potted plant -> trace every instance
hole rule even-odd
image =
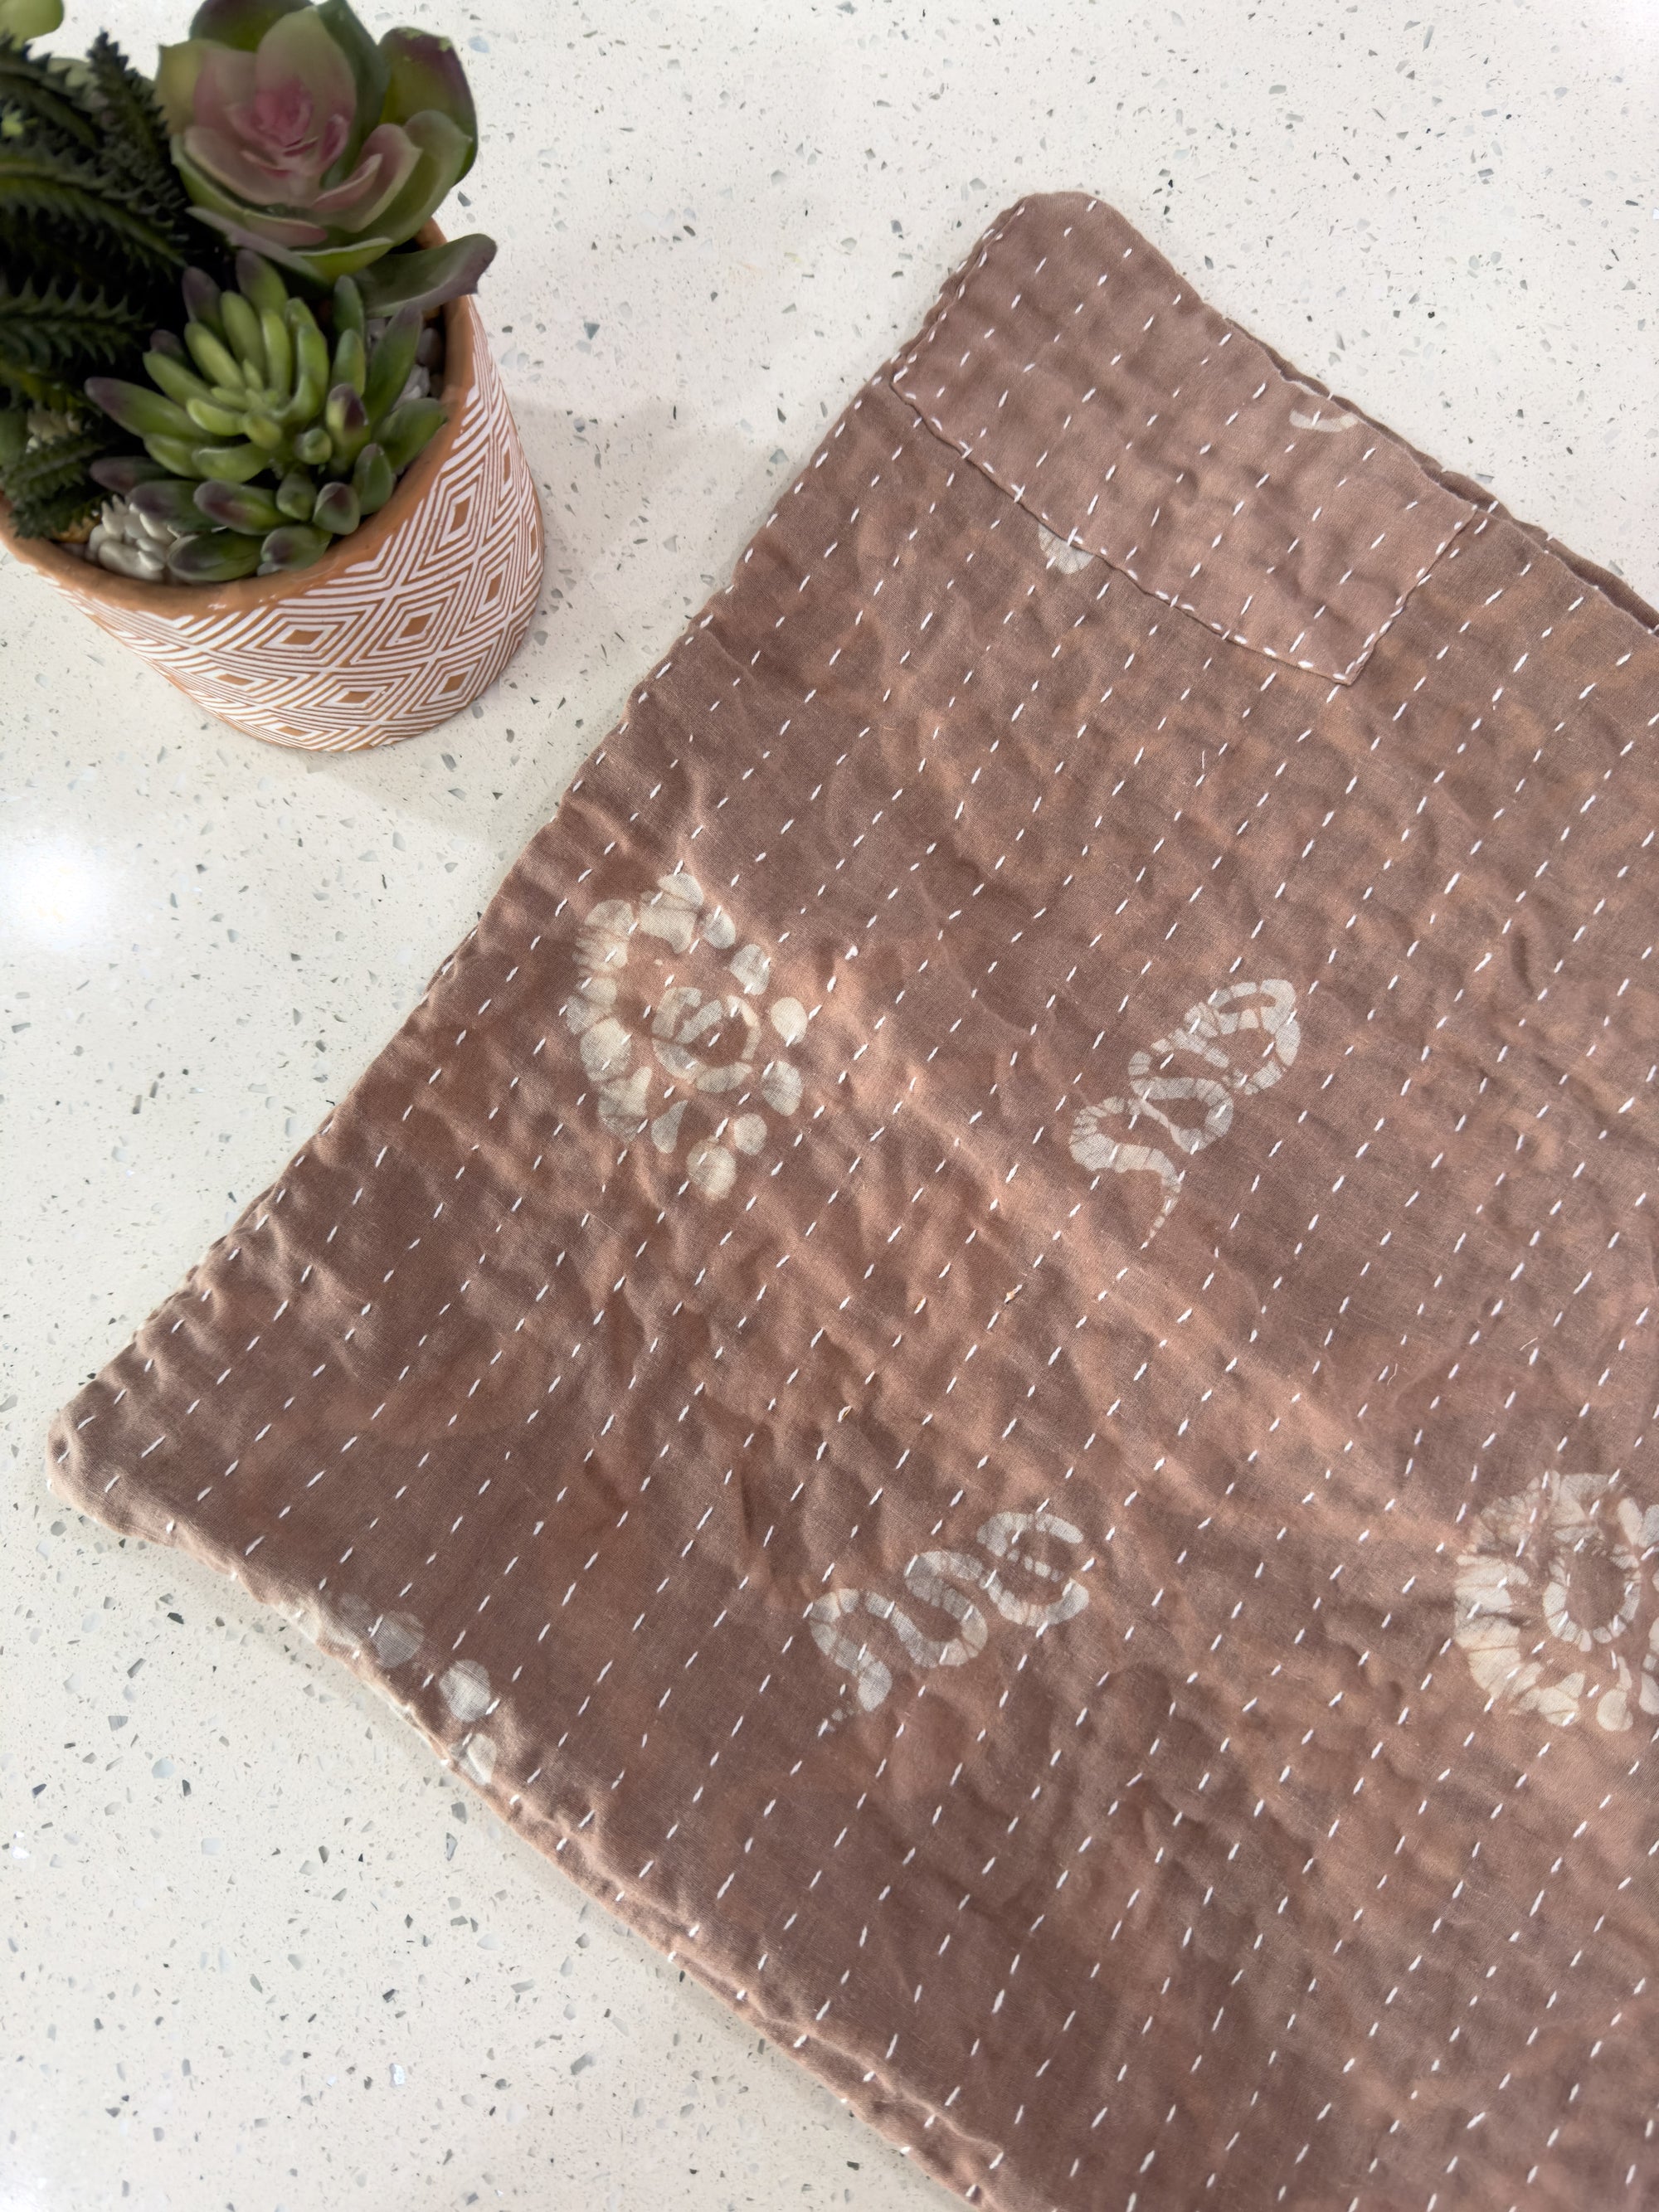
[[[183,44],[165,48],[152,86],[102,37],[82,63],[35,55],[27,42],[58,21],[58,0],[0,0],[0,526],[6,545],[222,720],[273,742],[336,750],[392,742],[446,720],[494,681],[524,638],[539,587],[543,541],[534,489],[471,295],[495,249],[482,236],[446,242],[429,217],[473,159],[477,131],[465,76],[448,40],[401,28],[373,41],[345,0],[204,0]]]

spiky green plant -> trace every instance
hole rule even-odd
[[[85,408],[82,388],[88,374],[137,368],[149,330],[175,313],[179,276],[201,234],[170,157],[167,132],[149,82],[131,70],[114,42],[101,33],[82,62],[33,54],[0,16],[0,412],[11,419],[0,445],[0,485],[10,504],[12,528],[26,537],[66,530],[96,506],[103,494],[87,471],[89,459],[124,443],[109,421]],[[69,418],[59,438],[29,440],[30,411],[51,410]],[[46,19],[38,5],[9,19],[27,31]],[[62,446],[49,459],[40,453],[43,441]]]
[[[274,267],[246,249],[235,257],[240,290],[222,290],[199,270],[187,272],[184,290],[191,314],[181,340],[160,331],[144,358],[151,387],[101,376],[88,380],[87,392],[97,405],[142,442],[159,471],[137,481],[125,464],[100,471],[104,482],[125,492],[137,513],[179,532],[167,556],[167,574],[177,582],[215,582],[306,566],[388,499],[396,481],[445,420],[443,404],[426,396],[404,397],[423,325],[417,307],[401,307],[370,343],[357,283],[345,276],[334,287],[332,349],[307,301],[289,295]]]
[[[0,374],[16,403],[37,409],[75,410],[79,404],[78,387],[89,370],[126,362],[143,340],[145,323],[126,298],[109,299],[101,289],[88,295],[79,284],[64,289],[59,281],[39,284],[29,277],[15,287],[0,273]]]

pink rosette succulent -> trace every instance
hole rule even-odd
[[[495,248],[480,235],[378,262],[411,238],[471,165],[477,149],[477,118],[464,70],[448,39],[409,27],[394,28],[374,42],[346,0],[204,0],[185,42],[161,48],[155,88],[172,134],[173,157],[199,216],[237,246],[257,251],[324,286],[345,275],[358,276],[370,313],[416,300],[426,307],[473,288]]]

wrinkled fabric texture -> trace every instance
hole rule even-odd
[[[1299,375],[1212,310],[1109,208],[1064,194],[1024,200],[988,232],[911,343],[866,385],[349,1099],[56,1425],[51,1481],[112,1528],[188,1549],[288,1611],[404,1711],[507,1820],[974,2203],[998,2208],[1610,2208],[1659,2196],[1653,2081],[1659,1532],[1653,1348],[1656,617],[1626,589]]]

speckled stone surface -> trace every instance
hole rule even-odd
[[[1421,14],[1283,0],[1260,8],[778,2],[763,10],[497,3],[404,12],[459,36],[492,137],[447,225],[483,224],[502,243],[483,305],[544,501],[550,558],[533,641],[496,691],[447,729],[384,755],[316,760],[262,748],[210,722],[26,574],[0,560],[0,928],[4,929],[0,1414],[9,1481],[0,1560],[0,1806],[9,1845],[0,1993],[0,2200],[7,2209],[540,2207],[918,2206],[949,2201],[790,2064],[598,1912],[289,1627],[180,1556],[119,1543],[55,1504],[40,1472],[45,1422],[272,1174],[387,1037],[648,665],[708,595],[843,401],[922,314],[943,275],[995,210],[1034,188],[1083,185],[1114,201],[1225,310],[1408,437],[1659,599],[1659,194],[1651,160],[1659,17],[1632,0],[1590,0],[1569,20],[1535,0],[1462,0]],[[159,15],[137,0],[117,0],[67,27],[83,43],[100,19],[146,59]]]

